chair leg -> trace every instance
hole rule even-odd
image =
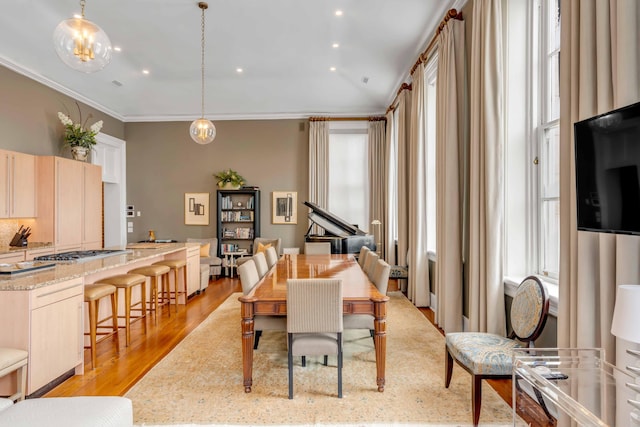
[[[306,367],[306,356],[302,356],[302,367]]]
[[[254,337],[255,335],[254,342],[254,349],[257,349],[258,347],[259,340],[262,334],[262,331],[260,330],[258,330],[254,332]]]
[[[324,355],[324,366],[328,366],[328,355]]]
[[[26,362],[23,366],[18,369],[17,373],[18,379],[17,384],[19,396],[18,395],[17,401],[21,401],[25,399],[26,390],[27,374],[27,366]]]
[[[118,330],[118,310],[117,295],[118,293],[116,289],[116,292],[112,293],[111,296],[112,321],[112,328],[114,333],[116,346],[117,351],[119,352],[119,338],[117,334]]]
[[[125,290],[125,316],[126,346],[128,347],[130,344],[130,337],[131,339],[130,330],[130,321],[131,299],[131,287],[126,287]]]
[[[446,354],[445,375],[445,388],[448,388],[450,384],[452,376],[453,364],[453,358],[449,352],[447,348],[446,350]]]
[[[293,366],[292,343],[292,334],[288,333],[288,375],[289,395],[289,399],[293,399]]]
[[[472,375],[472,404],[473,420],[474,426],[478,425],[479,421],[481,406],[481,392],[482,378],[476,375]]]
[[[337,354],[338,362],[338,398],[342,398],[343,397],[342,392],[342,374],[343,360],[342,337],[342,333],[338,333],[338,356]]]
[[[90,341],[90,348],[92,363],[92,370],[95,369],[97,362],[96,347],[97,339],[96,337],[97,333],[98,311],[98,305],[96,300],[91,300],[93,301],[89,301],[89,311]]]

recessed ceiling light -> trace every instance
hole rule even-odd
[[[333,48],[337,48],[339,47],[339,43],[333,43],[332,46]]]
[[[113,49],[118,52],[121,52],[122,49],[118,46],[114,46],[114,47]]]
[[[147,75],[151,72],[149,70],[145,69],[143,69],[142,72],[143,74]]]
[[[336,16],[341,16],[343,15],[343,11],[341,10],[336,10],[335,13]]]
[[[336,71],[336,67],[330,67],[330,71],[335,72]]]
[[[236,67],[236,72],[238,73],[242,73],[243,71],[243,69],[239,67],[237,69]]]

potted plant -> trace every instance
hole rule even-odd
[[[217,184],[219,188],[232,189],[238,189],[245,184],[245,179],[235,171],[229,169],[213,175],[217,178]]]
[[[97,143],[95,138],[102,128],[103,122],[102,120],[96,122],[87,129],[87,122],[92,116],[90,113],[83,123],[80,107],[76,101],[79,117],[79,122],[75,123],[70,119],[68,115],[58,111],[58,118],[65,127],[64,144],[70,147],[74,160],[86,161],[89,153]]]

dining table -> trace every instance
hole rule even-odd
[[[341,279],[343,284],[343,315],[371,315],[374,320],[374,341],[376,365],[376,383],[378,392],[383,392],[385,385],[386,331],[386,304],[390,297],[380,293],[360,266],[353,254],[320,254],[316,255],[294,254],[284,254],[278,261],[256,285],[250,292],[239,297],[241,304],[242,354],[243,362],[243,385],[246,393],[250,393],[253,383],[252,373],[253,367],[254,315],[286,316],[287,279],[330,278]]]

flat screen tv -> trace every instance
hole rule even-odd
[[[640,102],[575,123],[574,128],[576,179],[577,224],[578,230],[626,234],[640,234]]]

